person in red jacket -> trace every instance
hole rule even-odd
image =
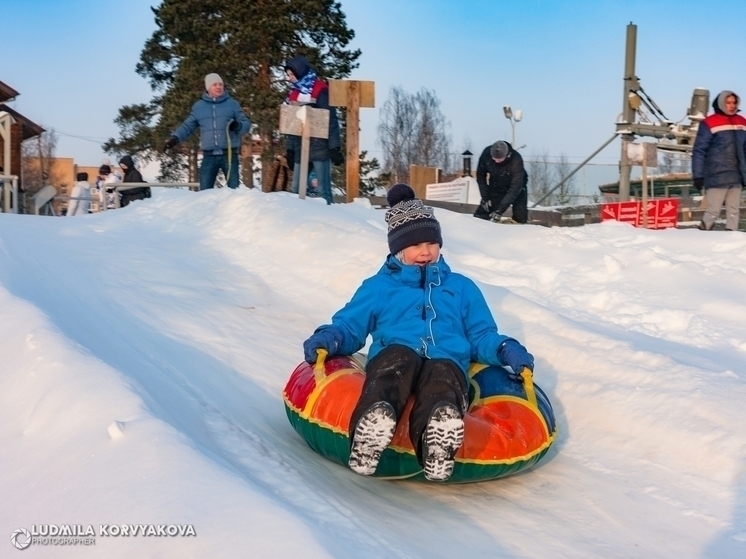
[[[329,105],[329,92],[327,83],[319,78],[304,56],[295,56],[286,63],[285,70],[291,87],[285,102],[292,105],[307,105],[313,108],[329,110],[329,121],[328,138],[311,138],[309,159],[318,180],[321,195],[329,205],[333,203],[331,184],[331,164],[340,165],[345,161],[341,149],[341,142],[338,119],[335,108]],[[298,193],[299,185],[301,150],[301,137],[296,135],[286,135],[287,162],[293,170],[292,192]]]
[[[721,92],[713,102],[714,113],[700,123],[695,140],[692,153],[692,173],[694,186],[701,192],[704,187],[706,207],[700,227],[703,230],[711,230],[724,203],[726,207],[726,229],[733,231],[738,230],[739,218],[739,207],[742,188],[746,183],[746,118],[738,114],[740,99],[734,92],[726,90]]]

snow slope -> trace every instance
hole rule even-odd
[[[302,356],[301,342],[348,300],[361,281],[378,270],[387,252],[384,213],[362,202],[328,207],[318,200],[299,200],[291,194],[224,189],[199,193],[157,190],[152,198],[116,211],[71,219],[0,214],[0,533],[0,557],[18,554],[9,541],[14,529],[48,525],[92,525],[97,534],[93,546],[31,544],[23,557],[336,557],[448,558],[457,557],[746,557],[746,436],[743,416],[746,399],[746,234],[689,230],[642,231],[615,222],[570,229],[497,225],[439,209],[447,262],[479,283],[502,331],[523,341],[536,358],[535,379],[553,401],[561,434],[548,454],[535,468],[511,478],[480,484],[447,486],[366,479],[313,453],[292,429],[285,415],[280,390]],[[99,536],[100,525],[189,524],[196,537]]]

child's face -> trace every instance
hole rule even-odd
[[[437,262],[439,258],[440,250],[440,245],[436,242],[424,242],[419,244],[406,247],[402,252],[402,262],[407,265],[424,265]]]

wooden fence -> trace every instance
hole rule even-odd
[[[600,213],[602,204],[585,204],[587,205],[568,206],[553,208],[529,208],[528,223],[532,225],[568,227],[579,226],[601,222]],[[691,205],[684,207],[679,207],[678,216],[679,227],[694,227],[698,225],[704,213],[704,209],[699,206],[699,202],[690,199]],[[445,209],[459,213],[473,214],[478,206],[473,204],[453,203],[428,200],[422,200],[425,204],[433,207]],[[387,208],[387,202],[385,197],[370,197],[370,203],[374,206],[381,208]],[[746,206],[741,205],[739,230],[746,230]],[[511,214],[510,208],[504,215],[509,218]],[[723,209],[720,217],[724,216]]]

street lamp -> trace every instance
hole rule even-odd
[[[510,106],[504,106],[503,109],[505,117],[510,120],[512,129],[512,138],[511,145],[515,146],[515,123],[521,121],[522,117],[522,109],[515,109],[515,114]]]

